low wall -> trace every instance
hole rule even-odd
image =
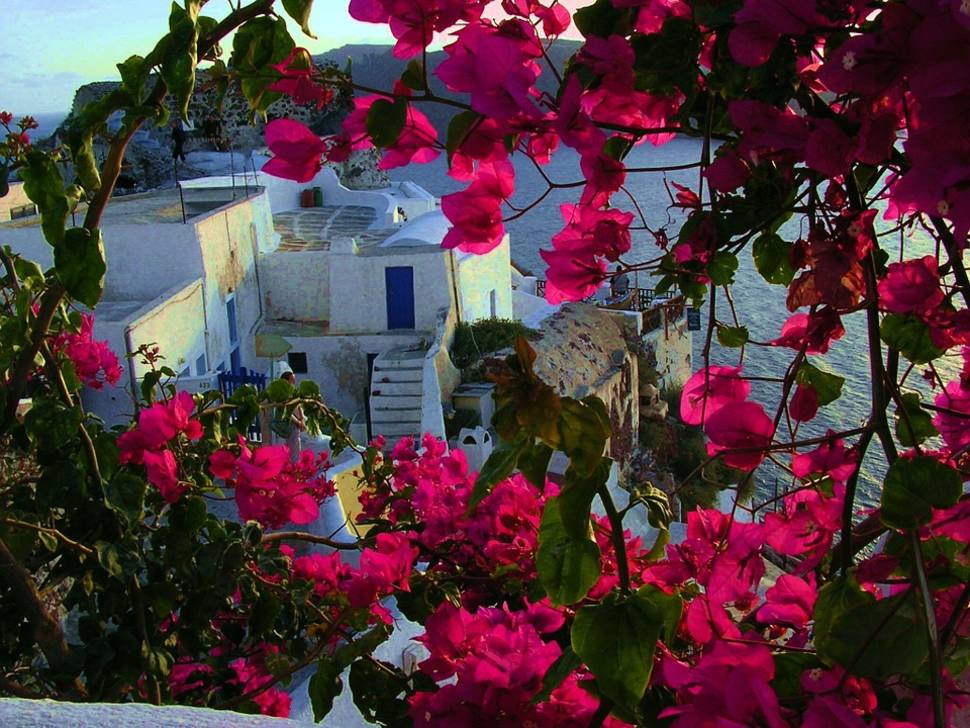
[[[457,323],[454,306],[439,311],[439,322],[433,343],[426,353],[423,368],[423,386],[421,427],[422,433],[429,433],[443,440],[447,439],[441,402],[450,401],[452,391],[461,383],[460,371],[452,364],[449,351]]]

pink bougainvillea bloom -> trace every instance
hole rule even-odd
[[[789,574],[783,574],[766,593],[766,601],[757,614],[757,621],[774,624],[783,624],[797,629],[805,626],[812,618],[814,605],[817,595],[814,579],[811,575],[805,579]]]
[[[450,90],[469,94],[472,108],[482,115],[500,120],[506,120],[520,114],[537,119],[542,115],[533,100],[532,91],[540,74],[540,69],[533,59],[541,57],[542,47],[531,25],[523,20],[508,20],[495,27],[479,23],[470,24],[455,33],[457,40],[444,48],[448,57],[437,66],[434,73]]]
[[[418,54],[432,41],[435,32],[442,32],[452,27],[460,21],[474,21],[479,19],[488,0],[351,0],[349,10],[352,17],[363,22],[386,23],[397,41],[393,50],[394,57],[405,59]]]
[[[580,204],[598,207],[607,204],[612,194],[621,188],[625,180],[625,167],[623,163],[602,153],[582,155],[580,164],[586,183],[580,199]]]
[[[563,204],[560,208],[561,214],[566,224],[563,230],[556,234],[552,239],[553,246],[558,250],[579,252],[584,251],[589,255],[602,256],[614,262],[631,248],[631,239],[629,227],[633,220],[633,213],[610,209],[605,210],[582,205]]]
[[[141,464],[144,451],[157,451],[180,433],[191,440],[198,440],[203,434],[201,423],[191,418],[195,405],[192,395],[184,390],[167,402],[157,402],[140,412],[136,428],[124,433],[118,438],[119,458],[122,463],[130,463]]]
[[[829,119],[812,119],[812,129],[807,138],[804,152],[806,165],[828,176],[835,177],[845,173],[854,159],[853,140],[841,130],[835,122]]]
[[[817,390],[812,386],[799,384],[789,404],[789,413],[793,420],[804,422],[814,419],[817,414],[819,406]]]
[[[841,338],[846,333],[838,314],[833,308],[825,306],[812,313],[795,313],[790,316],[782,327],[780,337],[770,342],[773,346],[784,346],[799,351],[805,345],[807,354],[825,354],[829,349],[832,342]]]
[[[929,310],[937,307],[943,300],[943,293],[939,288],[940,275],[935,257],[929,255],[920,259],[890,264],[885,277],[877,283],[880,300],[880,307],[887,311],[902,314]]]
[[[813,474],[817,474],[830,477],[837,483],[845,483],[855,469],[857,460],[856,450],[845,447],[841,439],[832,439],[811,452],[795,454],[792,459],[792,471],[797,478],[805,478]],[[835,435],[830,429],[828,434]]]
[[[262,171],[274,176],[299,182],[309,182],[322,167],[322,156],[327,150],[327,144],[302,123],[289,119],[275,119],[266,126],[264,133],[267,145],[274,156],[262,167]]]
[[[788,108],[782,110],[763,102],[750,100],[729,101],[728,110],[732,122],[742,133],[742,140],[737,146],[737,152],[744,159],[756,162],[761,155],[773,153],[787,155],[799,160],[804,158],[804,151],[809,132],[809,122]]]
[[[272,64],[271,67],[280,73],[283,77],[269,86],[268,90],[285,94],[291,97],[295,103],[302,105],[314,104],[318,111],[333,99],[333,92],[323,84],[314,81],[315,66],[309,53],[305,48],[295,47],[291,51],[287,58],[278,64]]]
[[[596,292],[606,279],[607,264],[605,260],[581,253],[577,254],[567,250],[562,251],[556,250],[552,251],[540,250],[540,256],[548,263],[547,274],[546,299],[551,303],[582,300]]]
[[[934,402],[936,406],[945,411],[938,411],[934,417],[933,422],[947,446],[955,452],[965,449],[970,443],[970,388],[964,388],[962,381],[952,381],[947,384],[944,390],[937,395]]]
[[[105,340],[97,340],[93,339],[94,316],[83,312],[80,330],[78,333],[66,332],[59,335],[51,342],[51,350],[56,353],[62,352],[72,362],[76,376],[86,386],[100,390],[105,384],[115,385],[120,379],[121,369],[118,359]]]
[[[689,4],[680,0],[612,0],[613,6],[619,8],[638,8],[635,21],[635,29],[640,33],[649,34],[659,32],[668,18],[673,17],[690,18],[691,10]]]
[[[434,146],[437,140],[437,132],[424,113],[408,102],[405,114],[405,122],[397,139],[384,147],[384,153],[378,164],[378,168],[386,170],[404,166],[410,163],[428,163],[437,158],[440,153]],[[380,99],[391,100],[390,98],[377,95],[355,98],[355,108],[346,118],[343,123],[343,132],[351,141],[351,148],[356,150],[373,146],[367,131],[367,118],[374,103]],[[394,90],[398,97],[409,95],[409,89],[397,81]]]
[[[178,466],[174,456],[170,450],[164,449],[159,452],[147,451],[143,453],[143,460],[149,481],[158,488],[165,500],[170,503],[176,503],[187,487],[179,484],[178,473]]]
[[[180,658],[172,667],[168,677],[169,686],[173,695],[177,696],[204,686],[209,678],[214,674],[214,668],[210,665],[193,661],[187,658]]]
[[[726,404],[743,401],[748,397],[751,388],[749,383],[741,377],[742,371],[741,367],[712,366],[708,369],[701,369],[690,377],[683,387],[680,404],[680,416],[685,423],[691,425],[699,425],[708,417]]]
[[[704,171],[704,175],[708,180],[713,190],[723,193],[729,193],[742,186],[750,176],[750,170],[744,162],[734,151],[729,149],[720,153],[710,166]]]
[[[408,582],[415,560],[419,553],[418,549],[412,546],[406,533],[384,533],[378,535],[374,549],[363,549],[360,558],[360,569],[363,574],[373,581],[379,590],[399,589],[403,591],[410,591]]]
[[[440,202],[444,214],[453,225],[441,243],[444,248],[458,248],[465,252],[480,254],[489,252],[501,243],[505,233],[501,209],[502,202],[514,192],[514,168],[507,159],[490,162],[479,162],[474,180],[465,190],[445,195]]]
[[[761,406],[752,402],[735,402],[725,403],[706,418],[704,429],[709,439],[707,450],[710,455],[737,449],[741,452],[727,452],[722,458],[722,462],[731,467],[743,470],[753,470],[764,460],[766,454],[764,450],[770,445],[774,427],[772,421]]]
[[[833,497],[829,497],[813,489],[797,490],[784,499],[784,512],[766,514],[765,520],[768,544],[779,553],[804,557],[799,568],[804,571],[810,569],[822,558],[832,543],[833,537],[841,528],[841,515],[844,486],[836,484]]]

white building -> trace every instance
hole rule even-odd
[[[108,267],[103,298],[96,308],[95,338],[107,340],[122,362],[124,375],[118,386],[83,393],[86,405],[110,424],[124,421],[134,410],[130,392],[147,369],[138,361],[125,358],[142,344],[158,345],[165,363],[185,377],[188,387],[206,387],[214,385],[213,371],[256,367],[254,335],[265,314],[256,263],[258,255],[276,244],[268,199],[265,190],[236,188],[216,186],[203,190],[165,190],[112,199],[101,219]],[[52,249],[43,238],[36,215],[0,224],[4,241],[20,254],[48,266],[52,263]]]
[[[266,188],[280,247],[260,254],[258,268],[264,299],[264,318],[254,339],[261,370],[277,375],[282,361],[297,374],[316,381],[329,404],[355,420],[359,437],[367,432],[392,438],[429,432],[444,437],[442,406],[460,380],[447,352],[456,323],[494,316],[512,318],[512,300],[508,238],[489,255],[475,256],[440,248],[449,226],[433,196],[408,181],[377,191],[351,191],[341,186],[332,170],[324,169],[307,186],[259,175],[259,184]],[[300,208],[303,189],[321,187],[322,207]]]

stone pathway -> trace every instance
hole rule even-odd
[[[338,206],[334,205],[325,205],[320,207],[284,211],[273,216],[274,227],[281,237],[280,250],[329,250],[331,240],[339,238],[358,237],[372,225],[376,219],[376,211],[373,207],[353,205]]]

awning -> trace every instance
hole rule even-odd
[[[282,357],[292,349],[292,345],[283,337],[277,334],[269,333],[257,333],[255,339],[255,352],[258,357],[278,358]]]

